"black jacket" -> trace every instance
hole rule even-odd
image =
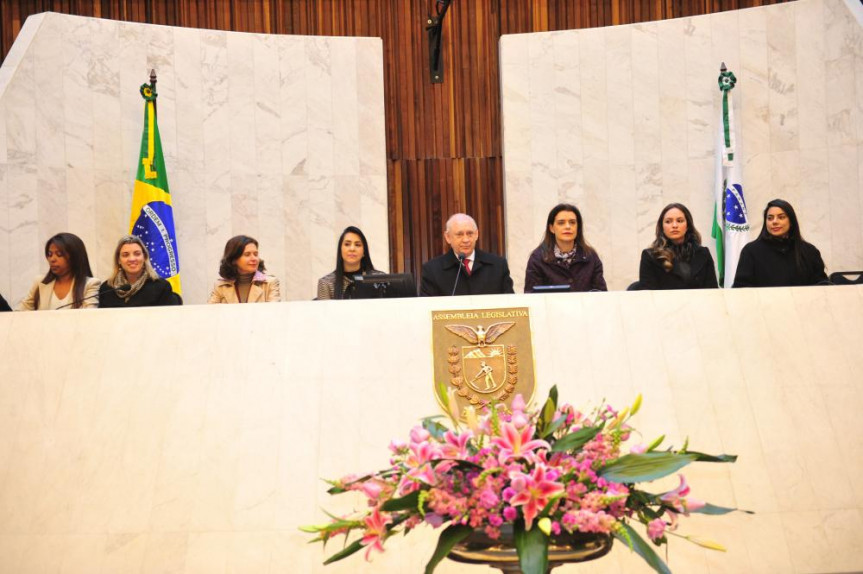
[[[596,291],[607,291],[607,285],[604,279],[602,262],[595,252],[588,255],[580,250],[568,268],[555,259],[550,263],[543,259],[542,247],[534,250],[528,260],[525,274],[524,293],[533,293],[533,286],[558,285],[569,285],[571,291],[579,292]]]
[[[679,258],[675,258],[672,269],[666,272],[661,262],[654,257],[648,248],[642,251],[639,275],[639,281],[643,290],[695,289],[710,288],[717,288],[718,284],[714,262],[710,252],[705,246],[696,246],[689,263],[688,278]]]
[[[741,253],[736,272],[733,287],[753,287],[798,286],[814,285],[827,279],[824,262],[817,248],[804,241],[799,242],[803,268],[797,269],[792,241],[759,238],[745,245]]]
[[[156,306],[177,305],[181,304],[179,298],[174,294],[170,285],[166,280],[161,278],[154,280],[148,280],[140,290],[126,302],[115,291],[111,291],[111,287],[106,280],[100,285],[99,308],[137,307]]]
[[[459,274],[460,263],[452,250],[423,264],[422,268],[420,296],[447,296],[452,295],[458,273],[458,282],[455,295],[469,295],[514,293],[513,284],[507,262],[504,258],[476,249],[471,272],[469,277],[463,268]]]

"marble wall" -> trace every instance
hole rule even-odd
[[[240,233],[257,237],[269,271],[281,278],[283,298],[308,300],[315,295],[316,279],[334,269],[337,238],[344,227],[354,223],[366,232],[376,267],[388,269],[388,249],[382,55],[381,39],[265,35],[155,26],[47,13],[28,18],[0,71],[0,291],[15,303],[24,296],[34,277],[47,271],[42,250],[46,239],[58,231],[70,231],[85,239],[96,276],[105,277],[112,271],[111,259],[117,238],[128,231],[132,187],[138,163],[143,122],[143,101],[138,91],[154,67],[158,75],[158,117],[173,202],[185,300],[194,304],[206,301],[227,238]]]
[[[638,277],[639,252],[651,243],[660,209],[670,201],[688,204],[706,244],[713,244],[710,235],[713,210],[714,148],[721,103],[716,79],[723,61],[738,77],[734,98],[746,199],[755,224],[750,236],[758,236],[764,204],[775,197],[787,198],[797,209],[804,235],[821,250],[829,271],[863,269],[863,17],[858,0],[802,0],[785,4],[651,23],[583,30],[503,36],[500,45],[502,82],[507,253],[519,289],[528,255],[540,243],[549,209],[563,200],[577,204],[586,219],[586,238],[600,251],[610,289],[623,289]]]
[[[424,527],[408,538],[394,537],[370,565],[359,555],[325,569],[320,563],[341,545],[311,546],[297,527],[327,520],[323,511],[351,512],[359,499],[327,496],[322,479],[379,468],[387,462],[389,440],[404,436],[420,417],[438,412],[432,385],[431,314],[433,310],[529,307],[539,397],[558,384],[561,398],[584,409],[603,401],[626,406],[641,392],[645,402],[635,421],[641,443],[665,433],[669,442],[740,455],[736,465],[693,465],[685,471],[695,497],[757,513],[686,519],[678,532],[717,540],[728,547],[728,553],[712,552],[672,538],[669,564],[674,572],[748,573],[847,572],[863,570],[863,440],[860,433],[863,360],[863,286],[693,292],[626,292],[370,301],[291,302],[278,304],[0,314],[0,346],[5,360],[0,360],[0,572],[14,574],[153,572],[181,574],[319,572],[328,574],[421,572],[434,547],[436,532]],[[624,545],[616,544],[612,554],[588,567],[598,573],[650,572]],[[444,562],[439,574],[488,571]],[[63,351],[45,347],[46,329]],[[677,485],[673,477],[654,489]]]

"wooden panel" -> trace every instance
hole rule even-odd
[[[482,248],[504,252],[503,182],[501,156],[501,120],[498,55],[498,38],[503,34],[617,25],[772,4],[781,0],[454,0],[445,20],[443,38],[444,84],[430,84],[425,24],[435,0],[265,0],[253,3],[246,0],[1,0],[0,5],[0,48],[4,59],[27,16],[46,11],[177,26],[263,33],[348,36],[374,36],[383,38],[391,270],[418,272],[422,261],[442,252],[442,222],[451,213],[462,210],[471,213],[479,222]]]

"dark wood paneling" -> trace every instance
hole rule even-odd
[[[262,33],[349,36],[374,36],[383,38],[386,124],[386,148],[388,167],[390,255],[392,270],[418,272],[422,262],[443,251],[442,224],[449,214],[462,210],[472,214],[479,223],[482,248],[504,252],[504,227],[498,41],[501,34],[572,29],[633,23],[773,4],[782,0],[454,0],[445,20],[443,42],[445,83],[431,85],[424,25],[435,0],[109,0],[0,0],[0,47],[4,59],[27,16],[46,11],[168,25]]]

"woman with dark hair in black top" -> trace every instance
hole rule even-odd
[[[691,214],[687,207],[679,203],[671,203],[662,210],[656,224],[654,241],[649,248],[642,251],[639,278],[640,288],[650,290],[718,288],[714,262],[708,249],[701,245],[701,237],[694,225]]]
[[[764,223],[759,237],[745,246],[742,250],[737,268],[733,287],[743,287],[800,286],[813,285],[827,281],[824,262],[818,249],[803,239],[794,209],[788,202],[780,199],[774,199],[768,203],[764,211]]]
[[[351,298],[355,283],[353,279],[354,275],[366,275],[381,274],[380,271],[375,270],[371,260],[368,242],[362,231],[354,226],[348,226],[344,230],[338,240],[335,270],[317,281],[317,300],[326,300]]]

